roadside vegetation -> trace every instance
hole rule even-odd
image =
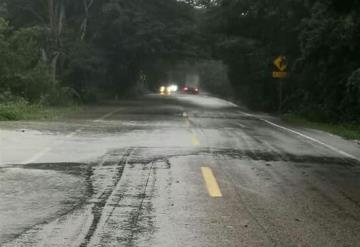
[[[168,80],[168,71],[180,61],[189,60],[195,61],[203,51],[196,46],[200,36],[197,28],[196,11],[189,3],[172,0],[158,0],[154,1],[142,0],[107,0],[103,1],[91,0],[78,1],[8,0],[0,0],[0,119],[12,120],[39,117],[48,117],[51,111],[57,112],[59,108],[70,108],[80,104],[95,103],[103,99],[116,99],[140,95],[149,90],[157,90],[158,86]]]
[[[272,61],[279,55],[286,56],[289,64],[288,68],[289,78],[283,81],[283,95],[282,108],[284,113],[291,112],[315,114],[321,116],[316,121],[325,122],[355,123],[360,121],[360,45],[359,41],[360,25],[360,2],[356,0],[341,1],[337,0],[317,0],[313,1],[299,0],[285,0],[273,1],[255,0],[251,1],[243,0],[223,0],[219,1],[207,1],[207,10],[205,16],[204,28],[211,39],[215,41],[213,45],[213,55],[223,60],[228,67],[230,81],[234,89],[236,96],[249,106],[254,109],[276,112],[279,104],[279,79],[272,79],[272,72],[276,69]]]
[[[355,123],[354,124],[348,123],[335,123],[327,122],[311,121],[299,115],[291,114],[286,114],[281,118],[285,121],[293,125],[307,128],[316,129],[331,133],[342,137],[346,139],[359,141],[358,143],[360,144],[360,125]]]
[[[206,10],[203,18],[202,27],[209,40],[214,40],[211,46],[212,56],[222,61],[227,67],[229,80],[236,98],[252,109],[257,110],[278,113],[279,105],[279,80],[272,78],[272,73],[275,69],[273,62],[278,55],[286,56],[288,63],[287,71],[290,76],[282,81],[282,113],[288,121],[312,128],[320,129],[352,139],[359,139],[360,119],[360,35],[360,2],[356,0],[341,1],[337,0],[283,0],[275,1],[253,0],[221,0],[217,1],[197,1],[204,6]]]
[[[0,0],[0,103],[5,110],[11,102],[26,101],[28,106],[69,106],[86,103],[93,103],[103,99],[117,99],[125,96],[140,95],[148,91],[157,91],[159,86],[171,82],[186,83],[186,74],[197,75],[202,89],[226,98],[232,98],[255,110],[277,112],[279,105],[279,80],[272,78],[274,69],[273,60],[280,55],[287,57],[289,77],[283,81],[282,113],[295,113],[308,121],[320,123],[338,123],[342,125],[360,125],[360,21],[360,2],[356,0],[341,1],[337,0],[283,0],[275,1],[253,0],[107,0],[62,1],[48,0]]]
[[[7,121],[30,120],[54,120],[59,119],[77,111],[79,111],[81,108],[77,106],[57,107],[52,107],[36,104],[29,104],[26,102],[19,101],[21,102],[13,102],[2,104],[0,104],[0,121]]]

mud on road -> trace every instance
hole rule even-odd
[[[238,108],[229,103],[211,97],[193,96],[164,98],[151,96],[139,102],[124,102],[120,105],[113,105],[91,109],[69,119],[65,122],[27,122],[2,125],[1,142],[6,144],[0,169],[0,197],[5,199],[0,201],[0,246],[6,246],[300,246],[356,246],[359,240],[358,232],[360,228],[359,160],[344,156],[309,140],[269,125],[255,117],[245,114]],[[210,198],[201,171],[202,167],[211,167],[222,193],[222,198]],[[321,133],[315,138],[331,139],[331,144],[354,154],[356,148],[336,138]]]

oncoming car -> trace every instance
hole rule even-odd
[[[176,93],[178,90],[178,86],[176,85],[170,85],[168,86],[161,86],[160,89],[160,94],[163,95],[171,95],[172,93]]]

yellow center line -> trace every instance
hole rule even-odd
[[[210,196],[216,198],[222,197],[222,194],[218,184],[214,175],[210,167],[201,167],[202,174],[204,179]]]
[[[195,134],[193,132],[192,137],[192,142],[193,146],[199,146],[200,144],[200,142]]]
[[[192,137],[191,135],[192,141],[192,145],[195,146],[199,146],[200,144],[200,142],[196,135],[191,129],[191,123],[188,115],[185,111],[183,114],[184,121],[187,128],[189,128],[192,133]]]
[[[189,119],[186,118],[184,121],[185,121],[186,127],[190,128],[191,126]]]

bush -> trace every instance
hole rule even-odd
[[[29,111],[28,106],[29,108],[28,102],[22,99],[19,100],[15,102],[5,103],[0,103],[0,120],[17,120],[24,119],[27,111]]]
[[[344,110],[344,116],[346,121],[358,122],[359,124],[360,120],[360,68],[356,70],[349,76],[349,77],[347,81],[347,87],[346,96],[343,101],[342,103],[342,107]]]
[[[21,97],[13,95],[10,91],[6,90],[8,91],[1,92],[0,95],[0,104],[8,103],[17,102],[24,100],[25,102],[25,99]]]
[[[317,122],[331,122],[334,118],[332,117],[332,113],[331,113],[325,108],[321,106],[317,105],[311,105],[313,106],[308,106],[308,107],[301,110],[300,109],[299,115],[305,119],[310,121]]]
[[[9,26],[9,23],[0,17],[0,89],[4,93],[0,93],[0,102],[16,103],[14,108],[21,109],[19,102],[24,99],[31,104],[35,104],[55,106],[67,106],[75,103],[80,98],[76,91],[67,87],[61,87],[58,82],[54,80],[51,74],[49,66],[42,57],[41,51],[44,45],[42,40],[44,34],[42,28],[36,26],[15,30]],[[9,105],[3,106],[3,110],[8,109],[10,110]],[[11,118],[13,118],[10,113],[5,115]]]
[[[70,106],[76,104],[80,102],[80,96],[74,89],[67,87],[54,86],[56,87],[53,88],[46,94],[41,97],[40,104],[44,105],[53,106]]]

